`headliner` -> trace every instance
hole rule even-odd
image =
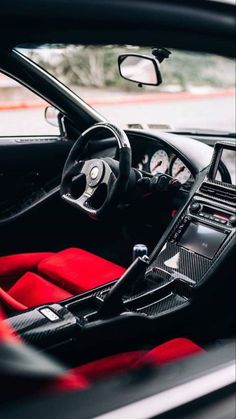
[[[30,42],[35,44],[50,43],[109,44],[130,44],[147,46],[158,45],[163,45],[167,47],[216,53],[228,56],[234,56],[235,22],[235,7],[230,3],[208,0],[182,0],[181,4],[176,0],[55,0],[38,0],[34,2],[30,0],[10,0],[1,2],[0,15],[1,20],[0,31],[0,43],[2,48]]]

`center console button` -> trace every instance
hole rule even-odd
[[[222,224],[226,224],[228,222],[225,220],[221,219],[218,221]]]
[[[52,322],[59,320],[60,320],[60,318],[55,312],[50,309],[51,308],[45,307],[47,308],[44,308],[40,310],[39,310],[46,318]]]

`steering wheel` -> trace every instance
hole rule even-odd
[[[116,126],[110,123],[97,123],[92,126],[82,133],[73,146],[68,156],[63,169],[60,191],[62,199],[94,219],[97,219],[104,215],[110,209],[119,203],[128,185],[131,169],[131,147],[127,136],[123,130]],[[83,152],[89,141],[97,137],[98,134],[104,130],[109,132],[117,140],[119,151],[119,162],[109,158],[100,159],[80,160]]]

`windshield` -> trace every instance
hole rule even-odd
[[[126,53],[139,53],[151,55],[151,48],[144,48],[129,46],[78,46],[71,45],[67,46],[45,46],[35,49],[19,50],[56,77],[109,120],[124,127],[157,128],[181,130],[215,130],[235,132],[235,70],[234,61],[222,57],[205,54],[200,54],[171,50],[171,55],[160,66],[163,81],[160,86],[145,86],[141,88],[135,83],[125,80],[120,76],[117,63],[118,55]]]

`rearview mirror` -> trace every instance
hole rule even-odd
[[[162,79],[159,67],[159,62],[153,57],[137,54],[123,54],[118,57],[118,63],[120,75],[125,79],[142,85],[153,85],[157,86],[161,84]]]

